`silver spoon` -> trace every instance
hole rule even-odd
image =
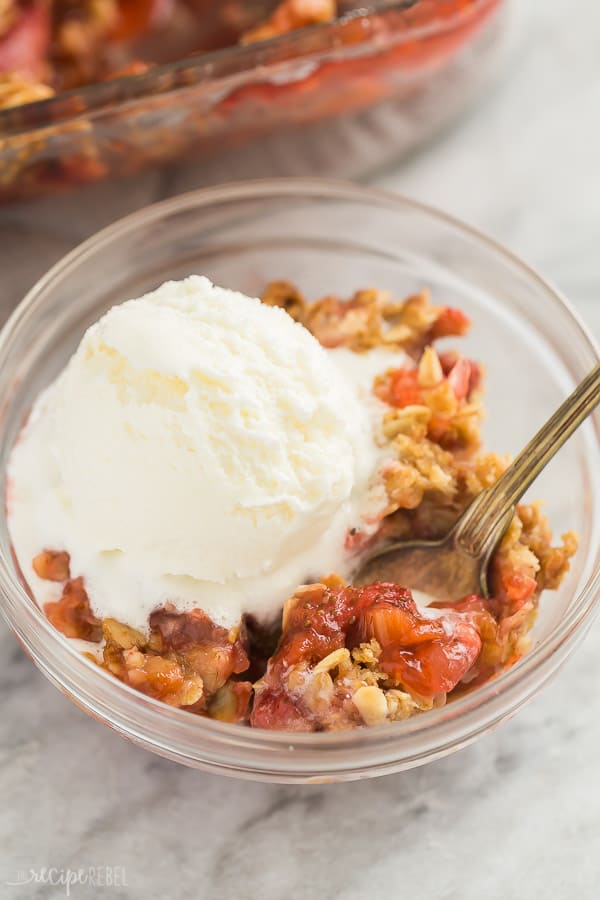
[[[437,599],[454,600],[473,593],[489,597],[488,565],[514,514],[516,504],[544,467],[600,402],[600,362],[591,371],[526,446],[493,486],[481,492],[473,501],[446,537],[436,541],[419,540],[396,543],[381,549],[363,565],[353,582],[360,585],[381,581],[393,582],[412,589],[422,591]]]

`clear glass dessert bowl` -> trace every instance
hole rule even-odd
[[[485,363],[487,420],[484,427],[485,445],[499,452],[515,453],[599,358],[594,342],[565,301],[531,269],[495,243],[446,216],[414,202],[366,188],[316,180],[275,180],[224,186],[177,197],[134,214],[99,233],[64,258],[29,292],[0,335],[0,489],[5,496],[7,458],[35,397],[61,370],[86,328],[113,304],[144,293],[166,280],[199,272],[224,285],[255,296],[268,280],[282,278],[293,281],[308,295],[349,294],[361,287],[385,288],[400,296],[428,287],[435,302],[461,307],[472,319],[472,332],[460,342],[468,355]],[[576,529],[581,547],[560,590],[542,596],[531,649],[517,665],[475,690],[439,708],[392,725],[333,733],[299,734],[266,731],[209,720],[163,704],[132,690],[81,655],[74,645],[54,629],[28,595],[13,559],[5,517],[0,524],[0,605],[7,622],[36,664],[55,685],[88,713],[148,749],[187,765],[242,777],[276,781],[335,781],[378,775],[418,765],[458,749],[509,717],[547,682],[589,628],[600,595],[600,417],[597,413],[572,439],[542,475],[529,495],[542,498],[555,533]]]

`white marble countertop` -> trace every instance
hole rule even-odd
[[[553,684],[513,720],[472,747],[424,768],[367,782],[306,788],[246,783],[190,771],[144,752],[92,721],[57,692],[35,669],[0,623],[0,898],[64,898],[64,887],[10,887],[20,868],[124,866],[127,887],[73,889],[72,897],[192,900],[254,900],[350,900],[396,896],[435,900],[507,900],[511,898],[596,899],[600,872],[600,691],[600,622]],[[557,283],[600,337],[600,258],[596,244],[600,231],[600,9],[593,0],[540,2],[528,46],[495,94],[460,126],[408,163],[377,178],[380,184],[442,206],[507,243]],[[163,173],[151,173],[119,185],[95,187],[61,201],[45,201],[0,211],[1,304],[4,314],[43,271],[67,249],[100,226],[159,197],[203,182],[200,166]]]

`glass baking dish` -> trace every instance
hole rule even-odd
[[[0,200],[4,202],[110,176],[121,175],[184,156],[207,154],[274,130],[279,131],[362,111],[386,100],[393,104],[392,125],[388,122],[381,140],[393,143],[395,155],[402,155],[441,127],[468,102],[494,67],[506,30],[508,0],[385,0],[348,13],[336,20],[252,44],[238,45],[151,68],[146,72],[63,92],[51,98],[0,111]],[[356,161],[357,169],[369,161]]]

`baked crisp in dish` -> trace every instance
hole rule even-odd
[[[347,300],[331,295],[309,303],[293,284],[281,281],[268,284],[261,297],[263,306],[277,307],[316,338],[326,354],[342,362],[344,371],[361,367],[373,428],[372,440],[377,461],[370,478],[368,512],[353,513],[342,531],[344,572],[304,564],[308,583],[298,585],[268,608],[242,602],[236,620],[222,623],[203,601],[194,609],[168,600],[150,611],[145,627],[105,614],[94,600],[94,579],[72,565],[71,547],[39,547],[31,565],[38,582],[56,585],[54,599],[42,601],[38,589],[31,587],[53,625],[66,636],[88,642],[83,649],[96,663],[124,683],[152,697],[195,714],[261,728],[295,731],[329,731],[399,721],[441,705],[512,666],[527,650],[542,590],[558,588],[577,546],[571,531],[554,547],[549,524],[538,504],[520,505],[491,563],[491,600],[474,595],[421,606],[410,593],[410,585],[376,584],[355,588],[350,577],[364,555],[382,540],[443,537],[478,493],[495,482],[508,463],[507,458],[481,449],[483,367],[454,350],[437,351],[436,341],[466,334],[470,320],[459,310],[433,304],[425,292],[400,300],[376,289],[360,290]],[[123,363],[110,356],[110,378],[121,377]],[[26,561],[15,539],[16,554],[28,581]],[[154,381],[151,401],[166,389]],[[241,552],[232,536],[231,555]],[[108,546],[104,555],[124,553]],[[150,402],[147,384],[142,402]]]
[[[160,45],[183,47],[189,53],[266,40],[297,29],[331,21],[338,13],[336,0],[282,0],[278,3],[265,0],[243,3],[238,0],[90,0],[0,0],[0,109],[48,98],[54,92],[126,75],[139,74],[152,66],[154,56],[163,62],[170,57]]]

